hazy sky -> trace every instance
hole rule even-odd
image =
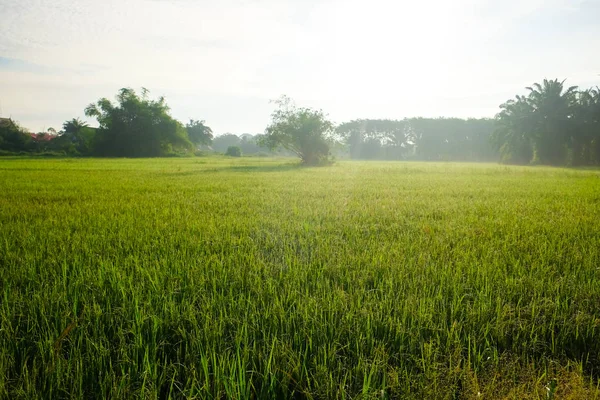
[[[174,115],[179,120],[205,119],[216,133],[263,132],[273,106],[268,101],[286,93],[300,105],[323,108],[336,123],[357,118],[399,118],[415,116],[491,117],[498,111],[498,105],[532,83],[547,78],[567,79],[568,85],[592,86],[600,84],[600,0],[283,0],[0,0],[0,104],[3,116],[11,116],[33,131],[49,127],[60,128],[64,120],[82,116],[85,106],[101,97],[113,98],[120,87],[148,88],[154,96],[165,95]]]

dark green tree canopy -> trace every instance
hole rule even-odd
[[[66,134],[75,134],[80,131],[84,128],[88,126],[86,122],[82,121],[78,118],[74,118],[72,119],[64,122],[63,125],[63,133]]]
[[[259,144],[270,149],[281,147],[297,155],[305,165],[318,165],[327,163],[330,153],[329,144],[334,131],[333,125],[322,111],[308,108],[298,108],[286,95],[275,101],[278,107],[271,115],[272,120],[265,133],[259,140]]]
[[[0,119],[0,149],[3,150],[12,152],[27,151],[34,149],[35,145],[31,135],[29,134],[21,127],[17,123],[10,119]]]
[[[533,144],[531,139],[533,132],[533,110],[526,98],[523,96],[518,96],[513,100],[509,100],[500,106],[501,111],[496,118],[496,129],[492,137],[492,142],[500,152],[503,162],[517,164],[527,164],[532,160],[533,154]]]
[[[242,155],[242,151],[240,147],[238,146],[229,146],[226,152],[225,151],[225,155],[233,157],[241,157]]]
[[[186,125],[186,129],[188,136],[189,140],[196,146],[205,145],[211,145],[213,138],[213,133],[210,127],[206,126],[204,121],[190,119],[190,121]]]
[[[96,134],[97,129],[88,127],[87,123],[78,118],[74,118],[64,122],[62,131],[60,132],[60,136],[52,141],[52,150],[58,151],[62,151],[68,154],[77,155],[88,155],[92,153],[94,149]]]
[[[85,110],[87,116],[96,118],[100,124],[96,149],[97,155],[108,156],[133,157],[152,157],[165,155],[177,151],[185,151],[192,148],[192,144],[184,127],[180,122],[172,118],[164,97],[160,97],[156,100],[149,99],[145,89],[141,98],[133,89],[125,88],[120,90],[116,98],[118,104],[114,104],[104,97],[94,104],[90,104]]]
[[[526,88],[529,93],[525,96],[519,95],[501,105],[501,111],[497,116],[497,128],[493,137],[493,143],[499,151],[504,162],[524,164],[531,163],[551,165],[583,165],[600,164],[600,93],[597,88],[578,92],[576,87],[564,87],[564,81],[545,79],[542,83],[538,83]]]

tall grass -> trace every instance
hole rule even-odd
[[[283,160],[207,159],[143,160],[0,160],[0,398],[341,398],[546,398],[549,382],[556,385],[551,394],[585,398],[597,397],[600,357],[600,173],[592,171],[463,164],[387,163],[342,162],[327,168],[295,168]]]

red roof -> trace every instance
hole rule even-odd
[[[55,136],[45,133],[41,132],[43,133],[31,133],[30,136],[36,141],[42,142],[46,142],[50,141],[55,138]]]

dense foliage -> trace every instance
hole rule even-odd
[[[58,137],[52,140],[50,146],[53,150],[58,151],[62,150],[71,155],[88,155],[94,152],[95,141],[97,132],[97,129],[88,127],[86,123],[77,118],[64,122],[63,128]]]
[[[266,158],[214,159],[106,160],[0,160],[0,297],[0,399],[251,399],[549,399],[545,385],[557,378],[556,399],[598,399],[600,370],[600,269],[600,179],[597,171],[468,164],[340,162],[329,168],[299,168]]]
[[[316,110],[308,108],[299,108],[288,98],[284,96],[275,102],[279,106],[271,115],[272,120],[258,143],[271,149],[281,147],[297,155],[305,165],[321,165],[328,162],[330,154],[329,141],[334,129],[334,125],[321,110]]]
[[[226,150],[225,155],[235,157],[240,157],[242,156],[242,152],[240,147],[238,146],[230,146],[227,148],[227,152]]]
[[[85,110],[86,116],[97,118],[99,125],[98,136],[95,150],[98,155],[105,156],[132,157],[152,157],[165,155],[178,150],[189,150],[193,146],[189,139],[188,134],[181,123],[170,116],[169,109],[163,96],[156,100],[150,100],[147,96],[145,91],[140,98],[133,89],[123,88],[117,96],[118,104],[114,104],[106,98],[102,98],[95,104],[90,104]]]
[[[33,150],[35,146],[34,140],[30,134],[29,134],[16,123],[8,119],[1,122],[0,127],[0,151],[12,152],[29,151]]]
[[[519,95],[501,105],[501,111],[497,117],[498,128],[492,140],[499,151],[504,162],[521,164],[534,163],[552,165],[600,165],[600,90],[596,88],[578,92],[576,87],[565,88],[564,82],[556,80],[544,80],[542,84],[537,83],[527,89],[529,93],[525,96]]]
[[[78,118],[74,118],[65,122],[61,131],[57,132],[52,128],[45,132],[30,134],[13,122],[0,124],[0,150],[8,154],[23,152],[78,156],[148,157],[152,157],[188,153],[195,148],[211,145],[213,138],[212,130],[203,121],[191,119],[185,127],[170,115],[170,110],[163,96],[156,100],[149,99],[147,90],[143,89],[141,97],[133,89],[125,88],[119,91],[116,104],[105,98],[99,100],[85,109],[86,116],[97,118],[99,128],[92,128]]]
[[[205,125],[205,121],[195,120],[191,119],[186,126],[186,130],[190,141],[197,146],[206,145],[210,145],[213,139],[213,133],[211,128]]]

